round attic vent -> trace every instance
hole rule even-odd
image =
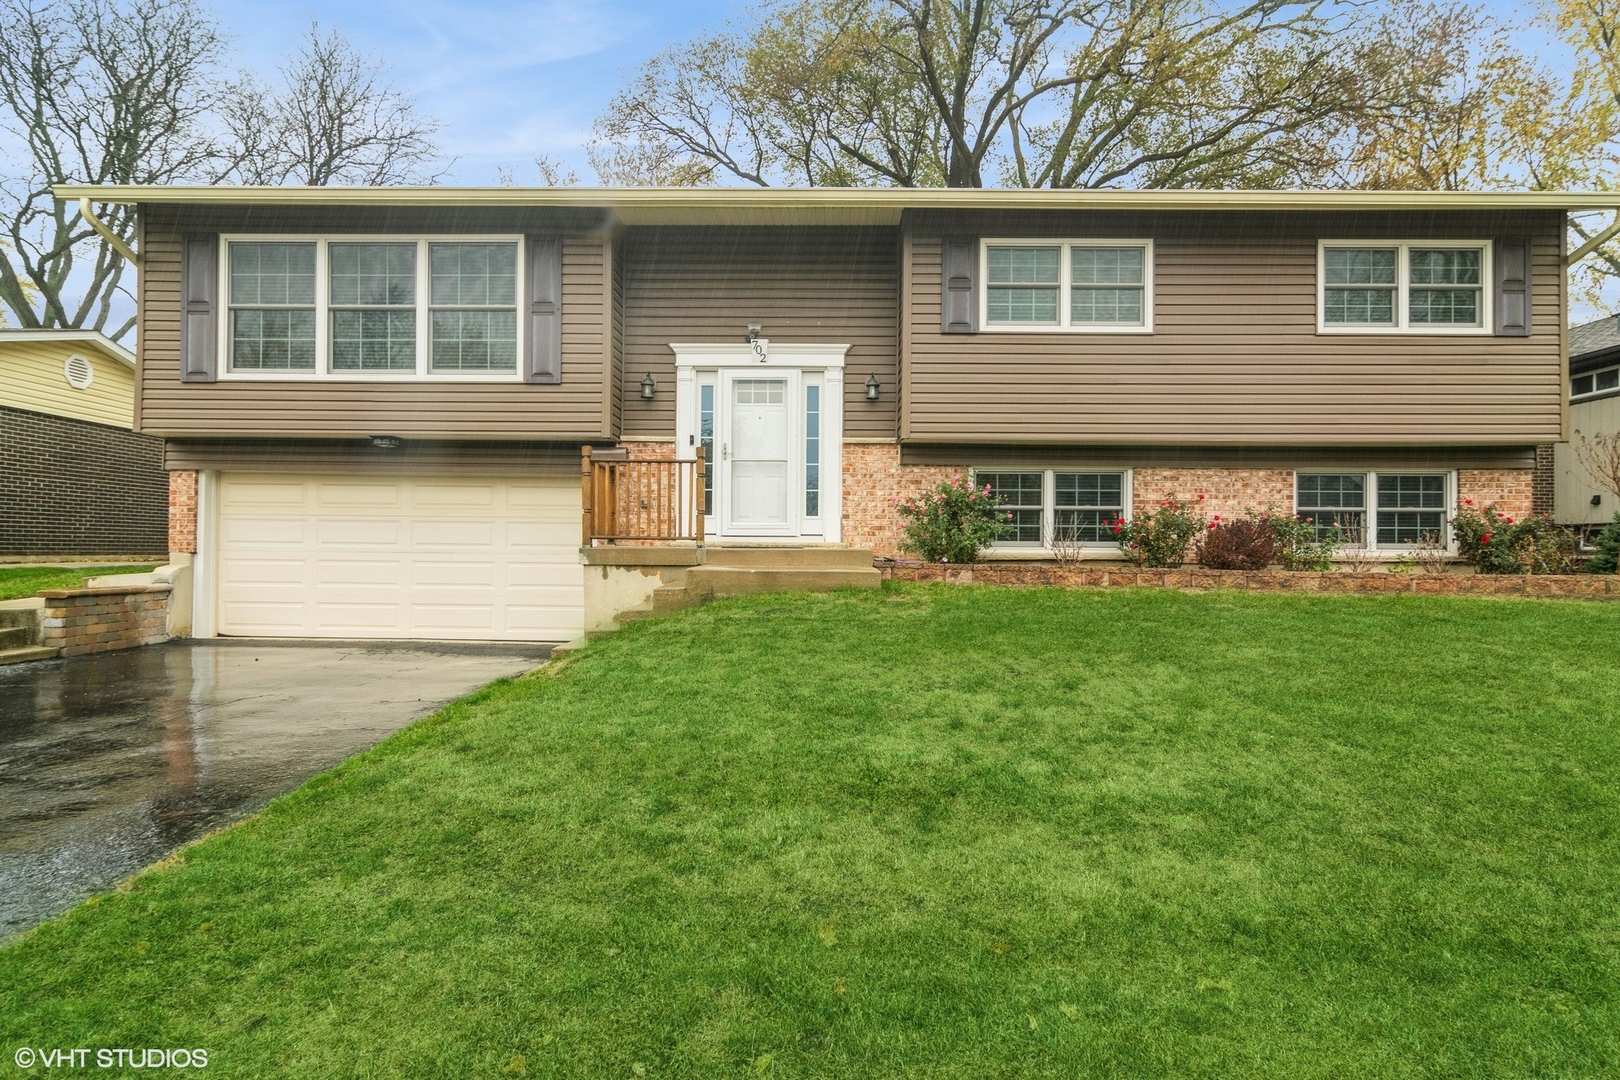
[[[94,376],[94,370],[92,364],[82,356],[75,354],[69,356],[64,363],[64,375],[67,382],[73,387],[80,390],[88,389],[92,384]]]

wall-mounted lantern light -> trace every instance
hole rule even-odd
[[[749,324],[744,341],[751,344],[761,336],[762,324]]]
[[[880,383],[875,373],[871,373],[865,383],[865,389],[866,401],[875,402],[879,400],[880,388]]]
[[[374,435],[370,437],[371,446],[379,450],[390,451],[399,449],[403,441],[399,437],[388,435]]]
[[[1590,505],[1594,506],[1601,506],[1602,498],[1601,494],[1593,494],[1590,499]]]
[[[649,371],[644,377],[640,384],[640,392],[642,400],[646,401],[650,401],[654,399],[656,390],[656,385],[652,375]]]

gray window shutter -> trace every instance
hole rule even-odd
[[[975,333],[978,328],[978,294],[977,287],[979,243],[977,237],[948,237],[943,240],[942,261],[941,333]]]
[[[181,290],[183,307],[180,349],[180,373],[182,382],[212,382],[216,380],[218,365],[218,295],[219,283],[218,264],[219,234],[186,234],[181,246]]]
[[[1500,336],[1528,336],[1531,332],[1531,245],[1527,238],[1502,238],[1495,243],[1495,333]]]
[[[561,362],[562,243],[560,237],[530,235],[525,240],[528,311],[524,381],[535,383],[558,383],[562,381]]]

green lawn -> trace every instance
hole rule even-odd
[[[728,602],[636,627],[593,645],[555,671],[496,685],[411,728],[133,883],[0,950],[0,1047],[207,1047],[209,1076],[932,1077],[1598,1077],[1620,1072],[1620,607],[1563,601],[921,588]]]
[[[149,572],[157,564],[149,563],[137,565],[103,566],[72,568],[33,565],[7,568],[0,568],[0,600],[28,597],[43,589],[80,587],[85,577]]]

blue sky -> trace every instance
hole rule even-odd
[[[572,166],[585,184],[596,182],[582,149],[591,125],[625,74],[669,43],[719,25],[746,5],[722,0],[505,0],[470,6],[434,0],[342,1],[301,6],[224,0],[213,5],[236,42],[236,65],[267,73],[296,46],[311,16],[342,29],[357,47],[385,60],[398,86],[415,94],[421,108],[441,121],[440,146],[458,160],[446,182],[474,185],[497,183],[497,166],[512,166],[517,184],[538,183],[533,157],[541,151]]]
[[[399,87],[413,92],[423,110],[441,121],[440,145],[457,160],[446,182],[473,185],[496,184],[498,166],[512,167],[518,185],[539,182],[532,160],[538,151],[566,162],[586,185],[597,182],[582,151],[593,120],[610,99],[623,77],[666,45],[716,27],[753,6],[744,0],[499,0],[469,6],[438,0],[340,1],[299,6],[236,0],[215,0],[221,20],[236,42],[236,65],[267,73],[297,44],[311,16],[342,29],[359,48],[386,61]],[[1520,37],[1521,47],[1539,48],[1550,63],[1566,62],[1563,54],[1532,34]],[[1506,19],[1523,18],[1527,6],[1507,0],[1485,0]]]

